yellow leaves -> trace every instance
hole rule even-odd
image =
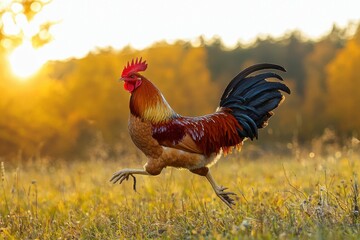
[[[345,48],[340,51],[332,62],[328,65],[327,70],[328,79],[327,80],[329,94],[327,105],[329,114],[336,120],[336,124],[340,127],[340,129],[348,132],[356,129],[360,130],[360,122],[357,120],[360,119],[360,113],[357,109],[359,108],[360,96],[359,92],[360,86],[360,45],[355,36],[354,39],[349,40],[346,45]],[[360,31],[356,34],[360,36]]]

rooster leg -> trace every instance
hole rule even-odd
[[[217,185],[215,181],[210,173],[210,171],[207,172],[206,176],[205,176],[210,183],[218,197],[230,208],[233,209],[233,205],[235,205],[234,200],[231,196],[231,195],[235,195],[236,197],[236,194],[232,192],[226,192],[224,191],[228,189],[227,188]]]
[[[112,182],[114,184],[118,182],[119,182],[120,185],[124,180],[128,180],[130,175],[134,180],[134,189],[136,192],[136,179],[134,175],[135,174],[146,175],[150,175],[148,172],[142,169],[124,169],[117,172],[115,172],[110,180],[110,182]]]

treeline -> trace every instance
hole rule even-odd
[[[83,157],[96,154],[104,155],[120,154],[131,144],[127,132],[128,104],[129,94],[123,90],[122,83],[117,81],[126,62],[140,56],[147,60],[149,67],[144,74],[159,87],[170,104],[180,114],[193,116],[213,112],[217,106],[224,87],[243,68],[255,63],[268,62],[280,64],[288,70],[283,76],[292,93],[278,110],[267,128],[260,133],[260,138],[271,141],[291,141],[295,135],[300,142],[310,141],[328,128],[334,129],[341,137],[357,136],[360,131],[359,91],[360,87],[360,31],[350,37],[346,37],[346,30],[334,27],[333,31],[318,41],[304,40],[299,32],[294,32],[280,39],[258,39],[253,45],[244,47],[240,44],[233,49],[226,49],[218,38],[206,43],[201,37],[197,45],[182,41],[171,44],[164,42],[157,43],[141,51],[127,47],[119,51],[112,49],[97,49],[83,58],[64,61],[51,62],[44,66],[41,71],[26,82],[20,82],[10,73],[4,54],[0,54],[0,90],[0,157],[18,154],[20,150],[25,156],[44,155],[59,157]]]

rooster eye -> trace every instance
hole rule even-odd
[[[141,76],[140,78],[139,76],[135,74],[132,74],[128,77],[135,80],[141,80]]]

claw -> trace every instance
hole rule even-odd
[[[215,191],[217,195],[229,208],[233,209],[233,207],[235,204],[235,200],[231,197],[229,196],[236,196],[236,194],[232,192],[225,192],[226,188],[227,190],[228,188],[221,187]]]
[[[127,172],[120,171],[116,173],[115,173],[110,180],[112,182],[115,184],[115,183],[119,182],[120,185],[124,180],[128,180],[130,175],[132,175],[131,173]]]
[[[132,175],[131,175],[133,179],[134,183],[133,184],[133,189],[136,193],[137,192],[136,189],[136,177]]]
[[[130,175],[133,179],[133,189],[136,193],[136,179],[134,175],[135,174],[149,175],[146,171],[137,169],[124,169],[117,172],[115,172],[110,180],[113,184],[119,182],[120,185],[125,180],[129,180]]]
[[[209,171],[205,176],[210,183],[218,197],[230,208],[233,209],[234,204],[235,206],[235,200],[230,196],[236,196],[236,194],[232,192],[225,192],[228,188],[221,186],[217,185]]]
[[[134,175],[130,173],[126,172],[120,172],[122,171],[115,173],[110,180],[110,182],[112,182],[114,184],[118,182],[120,183],[118,184],[123,184],[121,183],[125,180],[128,181],[130,176],[132,177],[134,181],[133,186],[134,191],[136,192],[136,179]]]

